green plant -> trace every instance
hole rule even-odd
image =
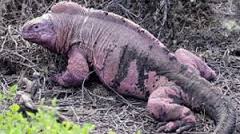
[[[19,110],[20,110],[20,106],[16,104],[12,104],[9,108],[0,112],[0,134],[88,134],[93,130],[95,126],[91,124],[87,123],[85,123],[81,126],[72,122],[67,121],[63,121],[62,123],[58,122],[57,118],[56,113],[57,112],[55,108],[45,108],[42,106],[40,106],[37,113],[35,113],[27,112],[27,116],[25,118],[23,115]],[[12,100],[13,98],[16,94],[17,89],[17,85],[12,85],[9,89],[8,93],[3,94],[1,91],[0,96],[0,102],[7,100]],[[52,105],[56,106],[56,99],[52,100]]]
[[[9,101],[14,100],[12,99],[16,96],[17,88],[18,90],[18,86],[19,85],[15,84],[11,86],[10,86],[8,91],[7,91],[4,93],[1,89],[0,92],[0,105],[4,100]]]
[[[28,118],[24,118],[22,114],[18,112],[20,108],[18,104],[14,104],[9,107],[9,108],[10,109],[5,111],[0,114],[0,134],[88,134],[94,129],[94,125],[86,123],[81,126],[68,121],[63,121],[65,122],[59,123],[57,120],[56,114],[54,109],[50,110],[48,108],[48,110],[40,108],[36,114],[30,113],[26,114],[30,116]]]

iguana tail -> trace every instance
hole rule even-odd
[[[170,80],[172,80],[176,82],[176,84],[182,87],[183,91],[189,95],[194,103],[196,104],[200,104],[200,107],[205,110],[208,115],[213,119],[216,125],[216,129],[214,130],[213,134],[231,134],[233,133],[235,129],[236,119],[236,114],[235,110],[230,101],[230,99],[228,99],[222,94],[218,92],[216,88],[211,85],[211,83],[206,80],[202,78],[198,75],[187,71],[184,71],[180,73],[166,73],[165,76]]]

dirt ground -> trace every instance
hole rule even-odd
[[[11,85],[19,82],[21,77],[25,77],[29,79],[33,79],[33,72],[37,72],[41,74],[40,87],[37,93],[33,98],[37,105],[41,99],[45,98],[45,104],[49,105],[51,101],[55,96],[58,100],[58,108],[61,113],[76,123],[90,122],[96,125],[95,133],[106,133],[110,128],[120,134],[131,134],[140,129],[143,134],[158,133],[157,129],[162,124],[149,116],[145,108],[147,102],[133,98],[129,98],[118,95],[106,88],[97,80],[96,76],[92,75],[89,81],[85,82],[83,86],[78,88],[64,88],[53,83],[48,78],[53,74],[59,72],[64,69],[66,62],[64,57],[59,55],[53,54],[34,44],[29,43],[23,40],[18,33],[22,24],[28,20],[48,11],[52,4],[56,3],[56,0],[0,0],[0,89],[5,90]],[[240,0],[155,0],[81,0],[77,2],[86,6],[113,12],[129,18],[151,32],[172,51],[182,47],[188,49],[204,59],[218,74],[217,80],[212,83],[221,88],[223,94],[231,98],[239,116],[240,100],[240,26]],[[214,129],[213,121],[208,118],[203,112],[196,114],[198,121],[196,127],[184,133],[208,133]],[[239,133],[239,121],[237,121],[237,133]],[[20,90],[24,90],[24,86],[20,86]]]

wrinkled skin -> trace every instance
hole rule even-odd
[[[82,81],[86,79],[90,70],[88,69],[92,66],[102,82],[110,88],[117,90],[121,94],[144,99],[148,99],[147,108],[151,115],[158,120],[168,122],[163,126],[158,130],[168,132],[175,131],[179,133],[192,127],[196,122],[195,116],[187,106],[198,107],[205,101],[200,97],[208,91],[213,92],[209,98],[216,98],[217,93],[206,80],[212,80],[216,78],[216,74],[207,64],[194,54],[184,49],[178,49],[174,54],[169,52],[166,47],[149,33],[132,22],[118,16],[97,10],[89,10],[71,2],[62,2],[52,7],[51,12],[28,22],[23,26],[22,35],[24,39],[38,44],[52,51],[63,54],[68,55],[68,64],[65,72],[54,76],[53,80],[59,84],[66,87],[71,86],[76,86],[80,85]],[[221,133],[228,133],[233,130],[226,129]],[[210,114],[214,115],[214,113],[209,110]],[[117,18],[122,21],[113,20]],[[232,119],[234,125],[234,116]],[[203,88],[201,92],[200,88]]]

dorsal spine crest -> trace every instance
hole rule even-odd
[[[64,1],[60,2],[52,6],[50,11],[54,13],[65,13],[73,15],[74,14],[85,14],[87,11],[88,10],[84,7],[76,3],[72,2],[71,2]]]

